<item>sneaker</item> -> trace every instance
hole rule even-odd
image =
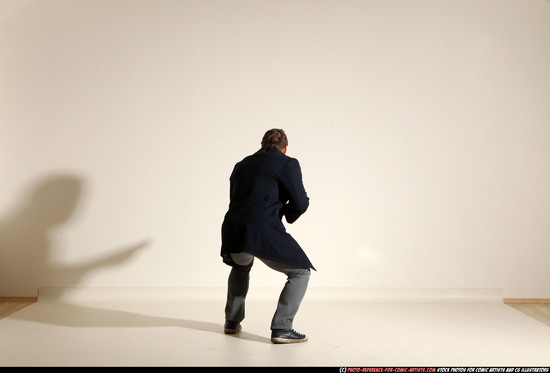
[[[242,329],[242,328],[239,322],[230,321],[226,321],[224,327],[224,333],[227,334],[235,334],[239,333]]]
[[[299,333],[292,329],[287,330],[281,329],[273,329],[271,336],[271,342],[276,344],[280,344],[297,343],[306,342],[308,339],[306,335]]]

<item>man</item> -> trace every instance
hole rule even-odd
[[[293,320],[307,289],[311,268],[315,269],[306,255],[297,242],[286,231],[282,221],[283,215],[289,224],[294,223],[308,208],[309,200],[303,185],[300,165],[297,160],[286,155],[288,144],[287,136],[282,129],[271,129],[265,133],[261,143],[261,149],[236,164],[230,178],[230,204],[222,225],[222,242],[221,255],[224,262],[232,267],[229,276],[224,330],[226,334],[237,334],[242,328],[240,324],[245,315],[245,300],[249,285],[249,273],[256,257],[269,267],[286,275],[287,281],[280,295],[277,307],[271,322],[271,343],[295,343],[307,341],[307,336],[293,330]]]

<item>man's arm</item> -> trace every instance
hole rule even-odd
[[[294,223],[303,213],[305,213],[309,205],[309,197],[308,197],[303,184],[301,169],[298,160],[291,158],[284,167],[281,177],[281,183],[285,190],[289,196],[289,202],[283,206],[280,213],[286,217],[286,221],[290,224]]]

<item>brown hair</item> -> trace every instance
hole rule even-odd
[[[285,149],[288,145],[288,141],[287,137],[285,133],[282,129],[269,129],[264,135],[262,139],[261,145],[262,147],[271,146],[275,147],[281,150],[281,151]]]

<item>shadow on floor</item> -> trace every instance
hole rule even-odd
[[[24,309],[10,316],[10,318],[31,322],[47,324],[70,327],[92,328],[107,327],[115,328],[138,327],[177,327],[211,333],[220,334],[224,334],[223,329],[223,325],[215,323],[196,320],[154,316],[125,311],[96,308],[60,302],[40,302],[40,313],[32,312],[24,312],[29,310],[37,304],[31,304]],[[232,335],[227,335],[228,338],[236,338],[255,342],[271,344],[270,339],[266,337],[242,331],[240,333]]]

